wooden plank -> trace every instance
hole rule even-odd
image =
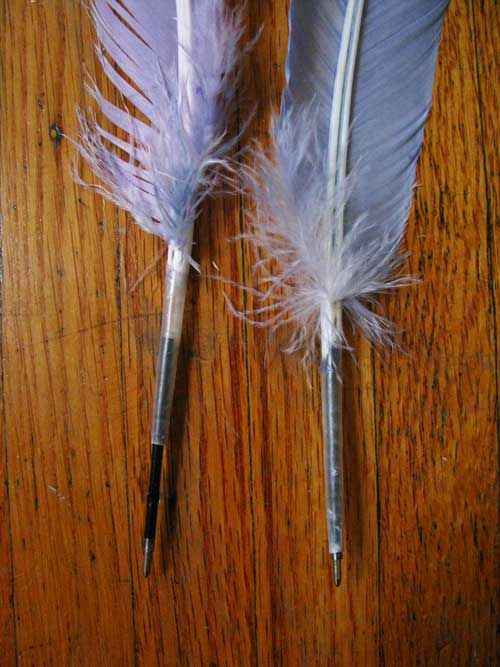
[[[2,398],[0,421],[0,480],[1,484],[0,493],[0,567],[0,655],[2,655],[6,665],[16,664],[16,653],[14,609],[14,585],[12,565],[12,547],[8,465],[8,451],[5,433],[5,408],[3,382],[3,364],[2,337],[1,331],[3,322],[2,315],[4,310],[3,299],[3,263],[0,259],[0,394]],[[7,84],[7,75],[3,59],[0,55],[0,91],[6,90]],[[4,5],[0,3],[0,34],[5,34],[6,18],[6,13]],[[3,117],[5,111],[3,95],[0,94],[0,116]],[[0,193],[0,230],[2,226],[3,197]],[[3,182],[3,171],[0,163],[0,174]]]
[[[486,193],[474,42],[472,3],[451,2],[446,21],[436,83],[436,93],[419,170],[420,183],[409,231],[410,271],[423,275],[424,283],[383,302],[392,317],[404,327],[403,343],[408,355],[392,355],[386,363],[377,364],[376,403],[381,523],[380,547],[381,657],[384,664],[461,665],[491,665],[495,664],[495,620],[497,559],[494,552],[497,529],[498,465],[496,457],[496,367],[493,313],[489,276]]]
[[[0,532],[0,654],[6,665],[16,664],[16,653],[14,593],[14,583],[12,561],[12,543],[9,492],[8,461],[4,419],[2,414],[0,430],[0,444],[1,448],[0,469],[2,484],[0,491],[0,524],[2,528]],[[0,391],[3,385],[0,381]]]
[[[401,341],[408,354],[374,355],[366,343],[353,339],[359,365],[347,360],[345,379],[346,425],[347,548],[343,586],[334,590],[326,543],[320,398],[317,372],[312,366],[309,381],[299,358],[280,355],[278,341],[230,316],[224,300],[225,291],[239,308],[253,307],[252,296],[204,276],[191,278],[160,521],[160,536],[151,579],[143,580],[141,542],[149,460],[149,433],[164,273],[161,243],[142,233],[116,209],[72,184],[69,169],[73,152],[65,139],[57,145],[49,139],[49,127],[56,121],[66,132],[76,127],[75,104],[89,101],[83,92],[84,64],[114,98],[95,60],[90,21],[78,2],[0,2],[0,202],[3,262],[1,344],[3,414],[0,471],[8,484],[0,492],[0,648],[3,665],[228,665],[495,665],[498,468],[498,301],[498,174],[495,51],[499,14],[494,2],[452,1],[440,55],[435,102],[419,172],[420,184],[408,234],[409,270],[423,276],[423,284],[382,299],[387,312],[405,331]],[[247,6],[248,34],[265,29],[249,58],[240,93],[240,120],[257,101],[257,113],[247,136],[267,143],[270,108],[278,105],[284,79],[288,1],[255,0]],[[250,248],[225,242],[240,231],[251,201],[219,197],[201,211],[196,253],[203,270],[252,284]]]
[[[496,176],[500,172],[499,151],[492,148],[499,146],[500,138],[498,119],[498,57],[495,45],[500,28],[500,18],[497,4],[485,2],[471,3],[469,17],[471,30],[474,40],[477,95],[480,116],[481,132],[481,150],[483,161],[485,194],[486,232],[489,269],[489,281],[492,322],[495,338],[497,410],[497,436],[500,442],[499,365],[499,296],[498,292],[500,276],[500,209],[498,180]]]
[[[67,130],[76,127],[75,104],[82,94],[82,61],[93,54],[89,31],[83,31],[80,4],[61,1],[48,3],[6,2],[1,54],[7,84],[2,91],[2,123],[3,307],[2,334],[6,433],[13,550],[17,654],[20,665],[87,664],[134,664],[125,468],[121,423],[121,362],[118,342],[119,316],[115,294],[115,235],[112,208],[105,225],[101,201],[88,193],[84,196],[72,185],[70,170],[72,149],[67,141],[51,141],[48,128],[55,123]],[[121,631],[116,631],[118,617]]]

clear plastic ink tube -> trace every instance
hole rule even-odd
[[[342,369],[342,348],[332,343],[330,335],[323,335],[322,354],[322,397],[325,481],[326,488],[327,518],[329,549],[333,562],[335,584],[339,586],[341,582],[341,563],[343,556],[344,509],[343,492],[342,421],[342,385],[340,380]],[[337,312],[336,317],[341,319],[341,313]]]
[[[144,535],[144,557],[143,572],[145,577],[149,575],[154,547],[160,492],[163,456],[169,433],[169,426],[173,400],[177,367],[182,331],[185,300],[190,264],[189,260],[192,241],[192,233],[187,247],[183,251],[171,245],[168,250],[166,269],[164,302],[159,350],[157,364],[156,389],[153,413],[151,435],[152,452],[150,477],[146,508],[146,517]]]

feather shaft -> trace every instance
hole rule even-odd
[[[167,442],[173,401],[184,315],[184,310],[192,247],[194,225],[190,223],[185,244],[181,247],[171,242],[167,255],[162,323],[156,374],[156,386],[151,433],[152,457],[149,498],[154,497],[155,503],[147,502],[144,537],[144,560],[143,571],[145,576],[149,575],[156,531],[156,516],[159,493],[161,465],[161,456],[157,456],[158,449],[164,447]],[[191,0],[176,0],[178,48],[177,58],[178,74],[178,114],[184,118],[184,130],[189,134],[192,130],[187,110],[193,105],[193,97],[191,89],[193,78],[193,68],[188,56],[192,48],[192,41]],[[159,472],[155,472],[155,468],[160,468]]]
[[[361,25],[364,8],[364,0],[349,0],[343,27],[333,93],[327,160],[329,171],[327,175],[327,199],[334,207],[335,193],[345,190],[348,154],[348,139],[351,114],[351,105],[355,68],[359,44]],[[325,305],[322,315],[321,330],[321,343],[323,360],[329,354],[331,347],[340,344],[343,336],[342,313],[342,303],[337,302]],[[340,261],[340,250],[342,246],[344,234],[344,206],[340,205],[338,211],[333,211],[333,215],[337,217],[337,223],[331,239],[329,254],[337,253],[336,261]],[[325,219],[329,224],[329,217]]]
[[[151,438],[153,446],[163,446],[167,441],[177,366],[178,352],[181,340],[185,298],[190,262],[194,225],[190,224],[186,244],[179,248],[175,243],[171,243],[167,254],[163,313],[160,340],[160,352],[157,365],[157,378]],[[178,41],[177,61],[178,69],[178,113],[184,117],[184,126],[187,133],[191,132],[190,119],[187,110],[193,103],[193,66],[188,54],[192,51],[192,27],[191,4],[193,0],[176,0],[176,18]]]
[[[342,560],[344,548],[343,464],[342,457],[342,395],[340,379],[342,364],[342,350],[338,346],[343,337],[342,302],[333,302],[322,317],[321,328],[322,371],[322,400],[327,511],[327,520],[329,551],[335,562]],[[329,166],[327,200],[333,203],[335,192],[345,190],[348,155],[348,137],[351,115],[351,105],[354,77],[364,5],[364,0],[349,0],[343,27],[334,87],[327,162]],[[331,253],[336,253],[336,263],[341,261],[341,251],[344,235],[344,206],[340,205],[339,210],[331,212],[337,217],[337,224],[332,239]],[[336,579],[336,584],[340,585],[340,573]]]

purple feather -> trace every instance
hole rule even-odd
[[[212,190],[221,167],[227,166],[227,153],[234,143],[227,135],[225,121],[236,82],[233,72],[237,58],[237,47],[242,30],[240,13],[226,10],[222,0],[94,0],[90,9],[98,37],[97,54],[106,75],[124,98],[124,108],[120,108],[104,98],[95,84],[90,90],[102,114],[117,128],[127,133],[128,139],[122,139],[78,113],[82,129],[78,149],[103,185],[91,186],[130,214],[142,228],[181,250],[189,245],[199,205]]]

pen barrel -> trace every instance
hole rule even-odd
[[[187,256],[181,251],[175,248],[169,248],[167,263],[165,292],[160,343],[157,365],[156,389],[152,423],[151,444],[161,446],[165,445],[168,437],[170,416],[172,407],[177,366],[181,337],[189,264]]]
[[[342,389],[340,379],[342,356],[342,350],[337,347],[331,347],[323,358],[322,363],[322,398],[325,465],[325,472],[329,550],[331,554],[343,554],[343,527],[344,523],[343,490],[342,430]]]

